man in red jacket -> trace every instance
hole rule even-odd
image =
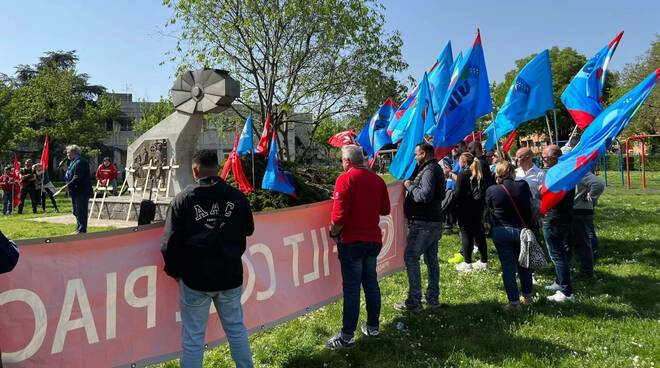
[[[96,171],[96,178],[101,186],[108,186],[112,187],[113,193],[116,193],[117,174],[117,170],[115,165],[111,161],[109,157],[104,157],[103,161],[98,167]]]
[[[351,347],[355,344],[354,335],[357,325],[360,307],[360,285],[364,289],[367,314],[367,323],[361,327],[361,332],[367,336],[379,336],[379,319],[381,307],[381,296],[376,273],[377,257],[382,247],[382,234],[379,226],[380,217],[390,214],[390,203],[387,189],[384,180],[364,166],[364,158],[361,147],[354,145],[342,146],[342,165],[345,172],[337,178],[334,191],[331,219],[330,235],[337,243],[338,256],[341,266],[344,305],[343,306],[343,326],[340,333],[328,340],[327,345],[332,350]]]
[[[13,175],[13,168],[10,166],[6,166],[4,174],[0,178],[0,186],[3,191],[3,215],[9,215],[12,213],[13,205],[13,198],[15,194],[16,188],[16,183],[15,179]]]

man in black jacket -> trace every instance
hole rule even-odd
[[[198,182],[188,186],[174,198],[168,211],[161,250],[165,263],[165,273],[178,280],[180,291],[180,305],[182,324],[182,339],[183,353],[181,359],[181,367],[202,367],[205,334],[210,304],[213,300],[228,341],[232,357],[238,367],[249,367],[253,366],[240,298],[242,290],[243,272],[241,257],[246,247],[246,237],[254,233],[254,223],[248,199],[239,191],[228,185],[217,176],[219,167],[216,151],[203,150],[194,154],[192,168],[193,176]]]
[[[72,202],[72,211],[77,221],[77,225],[75,233],[87,233],[88,211],[88,203],[92,192],[90,167],[88,162],[85,158],[81,156],[81,151],[79,146],[75,145],[70,145],[66,147],[67,158],[70,162],[64,178],[67,183],[70,197]]]
[[[404,260],[406,267],[409,285],[408,297],[405,301],[394,305],[396,310],[419,312],[422,307],[422,298],[421,275],[419,259],[422,254],[428,269],[428,285],[425,297],[426,304],[430,307],[439,307],[439,278],[438,243],[442,235],[443,225],[442,201],[445,194],[445,180],[443,171],[434,157],[434,147],[427,143],[421,143],[416,146],[414,151],[417,165],[411,179],[403,182],[407,192],[404,204],[404,210],[408,223],[408,232],[404,254]]]

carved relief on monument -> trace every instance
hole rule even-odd
[[[167,139],[156,139],[152,140],[146,140],[142,142],[136,151],[131,167],[135,172],[133,173],[134,187],[144,187],[145,181],[148,170],[142,168],[149,166],[157,168],[151,170],[149,177],[149,187],[151,187],[152,178],[155,186],[160,180],[164,183],[167,179],[167,173],[161,168],[168,165],[167,148]]]

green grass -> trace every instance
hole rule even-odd
[[[17,214],[18,207],[14,209],[12,215],[6,216],[0,215],[0,230],[8,237],[12,239],[27,239],[68,235],[74,232],[75,228],[75,224],[61,224],[38,222],[29,219],[37,217],[42,217],[55,216],[72,213],[70,199],[62,195],[55,198],[61,213],[55,213],[49,198],[47,198],[47,204],[46,208],[49,213],[41,214],[41,207],[38,208],[39,213],[35,215],[32,212],[31,202],[28,195],[22,216]],[[88,227],[88,232],[95,232],[113,229],[113,227]]]
[[[394,310],[392,304],[404,300],[407,290],[407,279],[403,271],[384,278],[381,282],[383,308],[381,318],[382,336],[374,340],[358,336],[356,347],[348,351],[332,352],[324,348],[325,341],[340,329],[342,302],[337,302],[272,329],[249,337],[256,365],[266,367],[533,367],[651,367],[660,365],[660,215],[660,173],[652,173],[647,177],[649,188],[646,194],[637,189],[629,191],[621,187],[619,178],[610,173],[610,184],[600,202],[596,218],[602,258],[598,261],[595,281],[575,281],[578,300],[573,304],[553,305],[543,300],[548,293],[541,289],[543,285],[552,281],[554,275],[550,269],[537,273],[540,285],[534,289],[540,302],[518,313],[504,313],[499,308],[506,300],[501,280],[500,267],[495,251],[489,239],[490,271],[460,276],[446,261],[459,247],[457,236],[443,236],[441,243],[441,299],[450,306],[442,310],[425,311],[418,315],[406,315]],[[204,361],[207,367],[233,367],[226,344],[208,352]],[[177,367],[179,362],[173,361],[160,366]],[[395,327],[400,321],[406,326],[402,332]],[[639,175],[635,175],[636,188],[641,185]],[[360,323],[364,322],[365,314],[363,304]]]
[[[596,220],[601,246],[601,257],[596,268],[596,281],[575,281],[578,299],[575,303],[557,306],[542,301],[547,293],[538,286],[535,290],[540,302],[518,313],[504,313],[499,308],[506,300],[501,281],[500,268],[494,248],[489,240],[490,268],[489,272],[460,275],[445,261],[460,247],[457,236],[443,236],[441,243],[441,279],[442,301],[450,305],[446,309],[425,311],[418,315],[406,315],[394,310],[391,305],[404,299],[407,291],[407,278],[402,271],[381,280],[383,308],[381,318],[382,336],[376,339],[368,339],[358,336],[356,347],[348,351],[330,352],[324,346],[325,341],[340,329],[342,302],[336,302],[299,318],[250,337],[256,365],[266,367],[496,367],[660,367],[660,172],[647,174],[648,190],[643,194],[639,172],[633,174],[633,191],[622,188],[618,173],[609,172],[610,185],[599,203]],[[43,224],[28,220],[34,214],[0,218],[0,229],[14,238],[28,238],[70,234],[74,225]],[[206,353],[206,367],[233,367],[227,346],[223,345]],[[552,270],[536,273],[541,285],[552,281]],[[59,197],[58,202],[63,213],[70,212],[70,201]],[[159,366],[178,367],[177,360]],[[400,321],[406,326],[402,332],[395,327]],[[361,312],[361,324],[365,318],[364,305]],[[24,208],[31,212],[29,204]]]

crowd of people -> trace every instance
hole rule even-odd
[[[50,202],[54,213],[60,213],[56,198],[57,189],[51,180],[48,171],[44,169],[41,163],[34,163],[32,159],[26,158],[17,176],[13,166],[6,166],[3,173],[0,177],[0,187],[2,191],[2,215],[11,215],[15,209],[18,214],[23,214],[27,199],[29,198],[33,214],[37,214],[40,206],[42,213],[47,213],[47,198]],[[76,233],[87,233],[87,225],[88,203],[93,192],[92,187],[92,175],[88,160],[82,156],[80,147],[76,145],[66,146],[67,159],[61,161],[57,168],[62,168],[65,182],[62,192],[71,199],[73,213],[76,218]],[[117,169],[109,157],[105,157],[96,170],[95,175],[97,186],[105,187],[113,194],[117,195]]]
[[[405,193],[404,211],[408,228],[404,254],[404,261],[409,285],[407,299],[393,306],[397,310],[414,313],[426,308],[441,308],[440,291],[439,242],[444,231],[449,233],[457,222],[461,242],[460,251],[452,258],[459,273],[488,270],[487,232],[493,240],[501,265],[502,279],[508,302],[502,308],[510,312],[534,301],[531,253],[543,238],[555,271],[555,281],[546,287],[548,301],[560,303],[574,300],[570,269],[571,253],[578,253],[581,275],[592,278],[597,249],[593,220],[594,209],[605,184],[596,176],[589,174],[555,207],[542,216],[540,212],[540,189],[545,179],[545,172],[534,164],[532,151],[525,147],[516,152],[515,165],[501,152],[483,152],[480,142],[456,145],[450,156],[438,161],[433,147],[427,143],[416,145],[415,152],[416,167],[411,177],[403,182]],[[219,164],[216,152],[202,150],[193,155],[192,172],[197,182],[178,194],[169,207],[161,250],[165,261],[165,272],[179,282],[182,329],[182,367],[202,367],[204,339],[210,303],[214,303],[228,339],[231,355],[238,367],[252,367],[253,363],[240,301],[243,273],[241,258],[246,246],[246,238],[254,232],[254,224],[248,200],[240,191],[228,185],[218,177]],[[360,310],[360,291],[364,290],[367,320],[358,330],[368,338],[380,335],[381,293],[377,277],[377,257],[382,247],[380,217],[390,214],[389,196],[384,180],[368,167],[361,146],[347,145],[342,148],[341,162],[344,172],[336,179],[329,236],[336,241],[342,279],[343,313],[341,330],[327,341],[327,347],[333,350],[354,346]],[[541,156],[545,168],[554,167],[562,153],[557,145],[548,145]],[[422,257],[428,270],[427,286],[424,292],[420,264]],[[198,207],[209,208],[208,216],[197,216]],[[214,206],[226,209],[212,213]],[[480,259],[472,261],[475,249]],[[528,256],[522,263],[521,253]]]

